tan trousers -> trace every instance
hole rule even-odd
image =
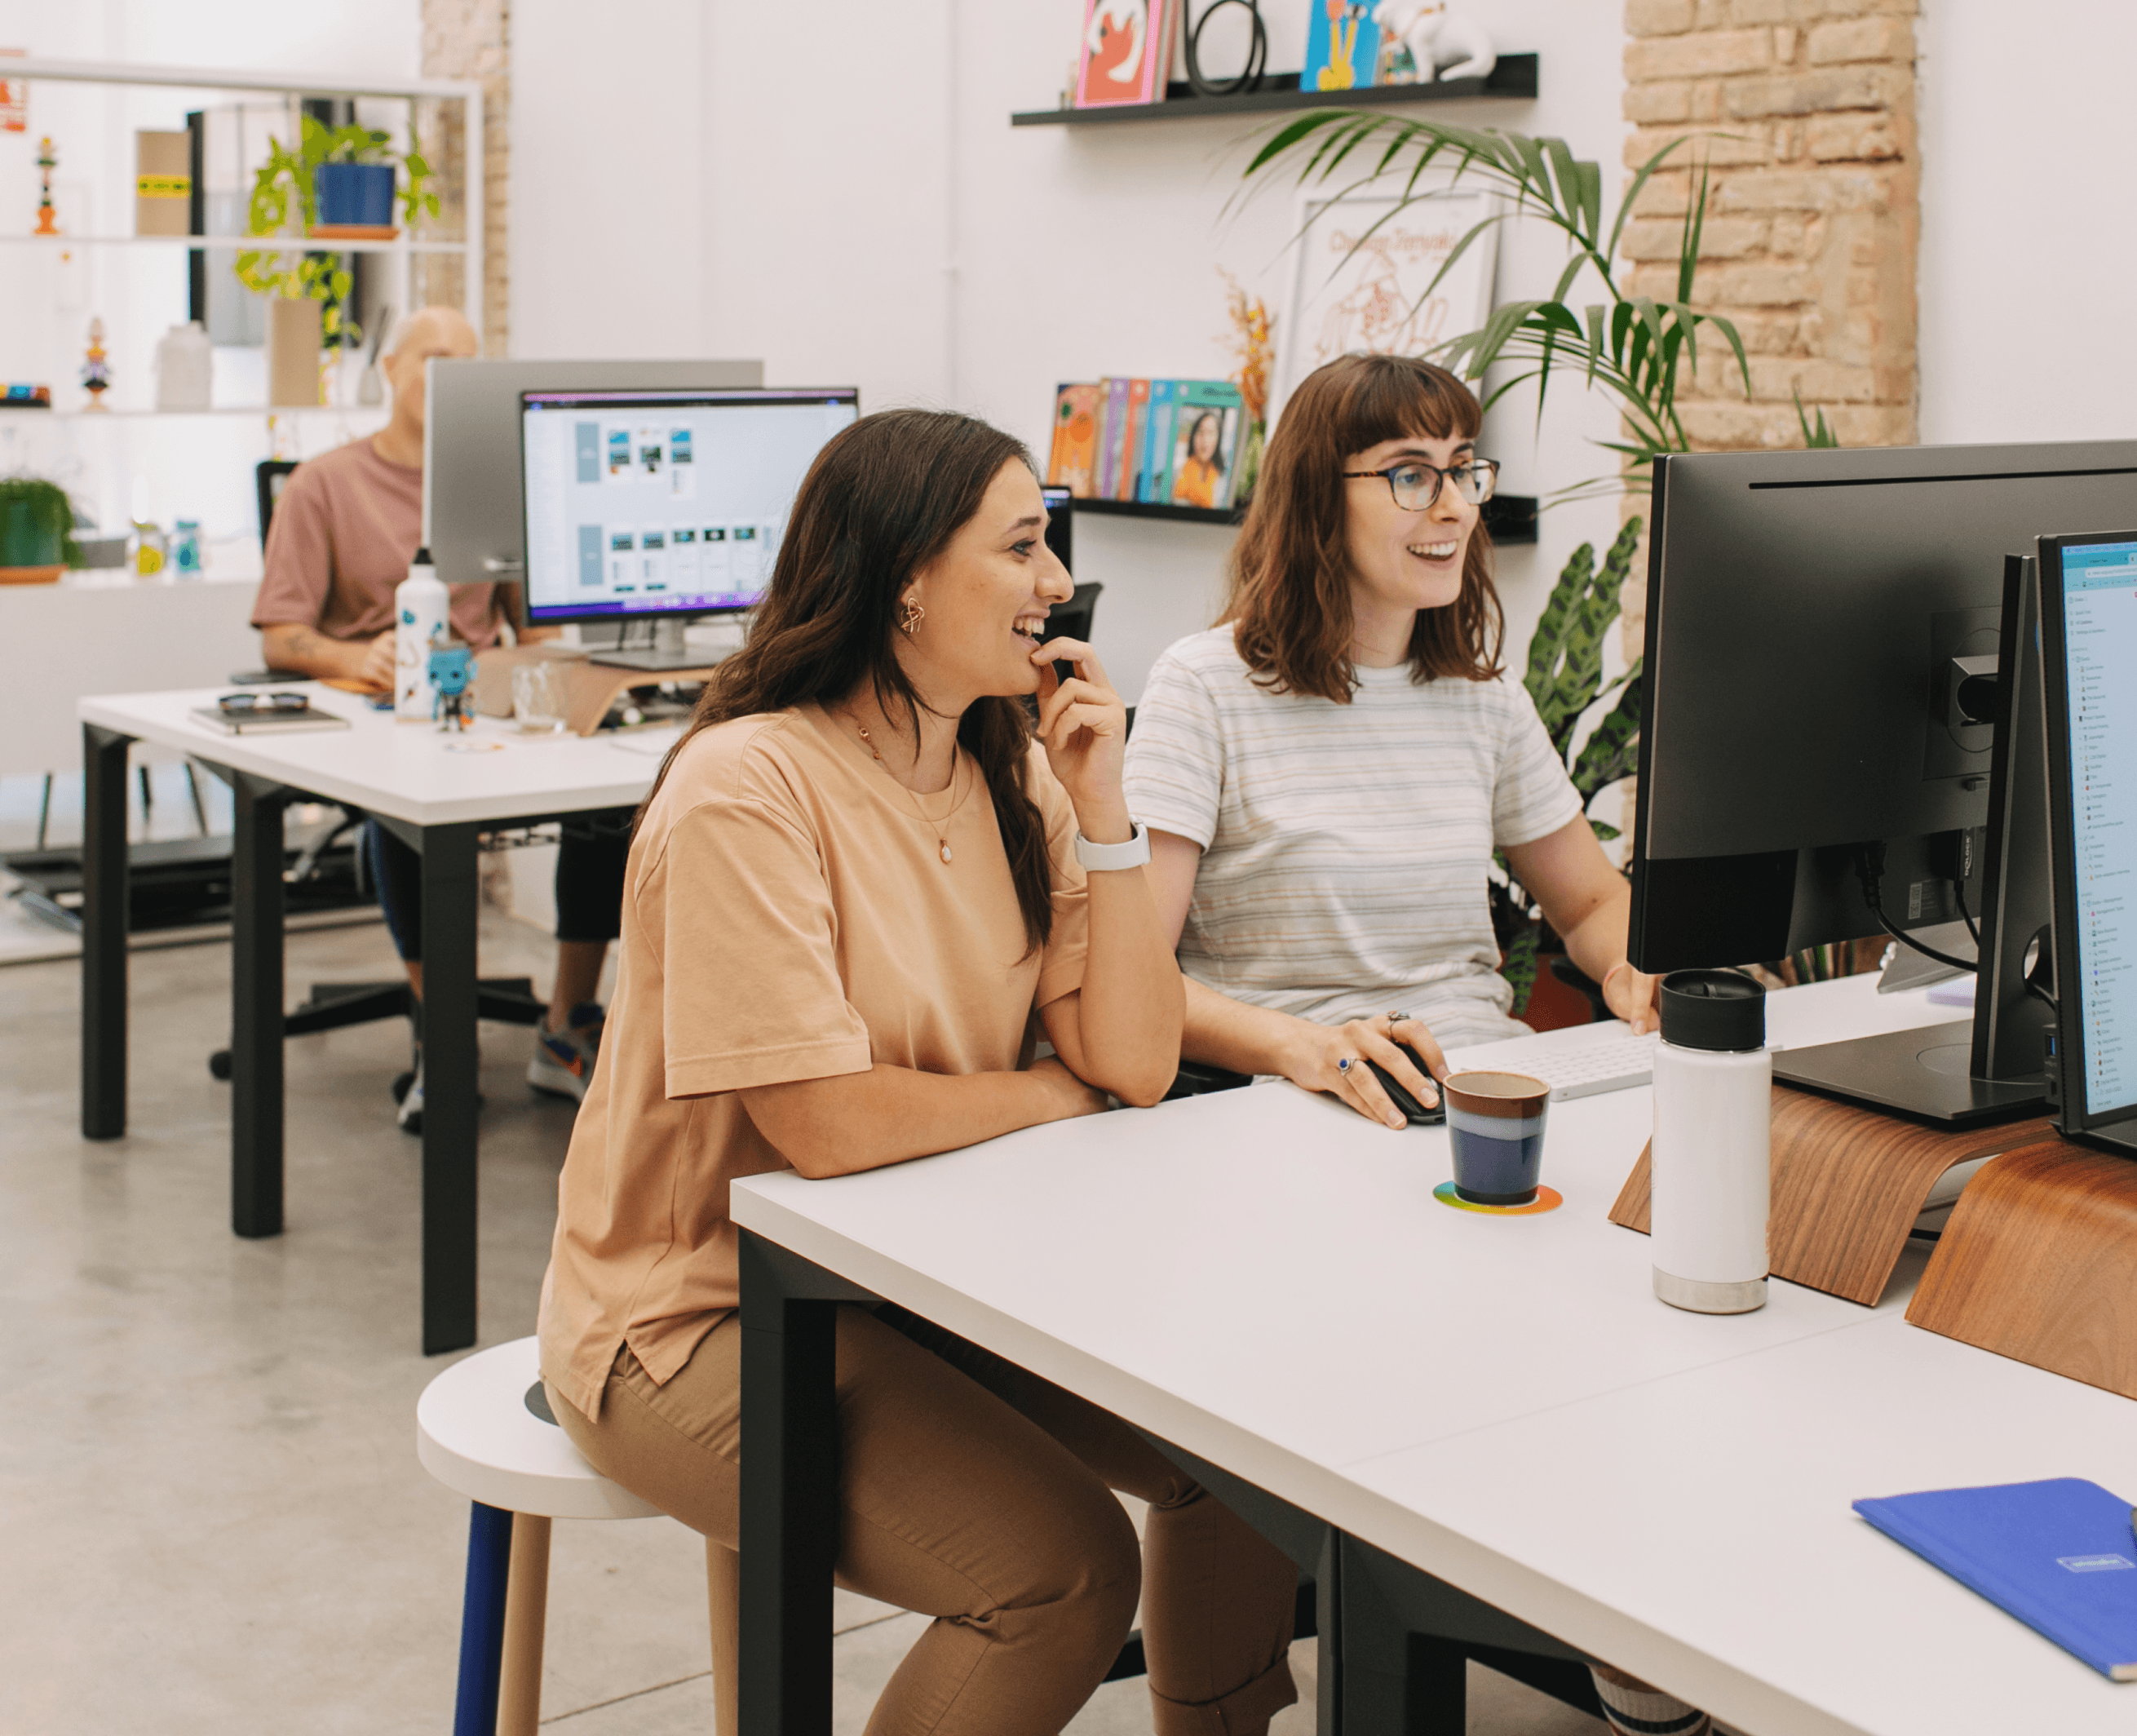
[[[840,1437],[838,1584],[935,1619],[893,1676],[866,1727],[870,1736],[1050,1736],[1067,1724],[1100,1682],[1128,1631],[1140,1596],[1157,1736],[1261,1736],[1274,1714],[1297,1699],[1288,1663],[1296,1577],[1292,1563],[1113,1416],[898,1310],[837,1309],[836,1392]],[[552,1395],[553,1409],[576,1444],[600,1472],[729,1549],[738,1543],[741,1326],[731,1314],[665,1386],[657,1386],[626,1347],[609,1376],[598,1424]],[[1111,1489],[1150,1503],[1146,1544],[1140,1556],[1133,1529]]]

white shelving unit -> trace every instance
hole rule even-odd
[[[140,686],[215,683],[259,661],[256,639],[247,625],[254,574],[226,568],[204,575],[205,582],[127,582],[96,574],[55,586],[0,587],[0,642],[37,648],[23,680],[0,682],[0,777],[75,769],[80,755],[73,703],[81,695]],[[438,100],[460,103],[466,173],[461,196],[464,240],[343,241],[302,237],[0,233],[0,269],[16,271],[43,256],[200,250],[226,257],[251,250],[386,255],[400,266],[394,306],[410,306],[410,261],[420,256],[463,256],[464,311],[480,332],[484,265],[483,87],[473,80],[368,79],[316,73],[19,57],[0,62],[11,82],[81,85],[147,86],[200,95],[204,104],[226,93],[266,93],[287,99],[347,96],[408,101]],[[0,471],[32,461],[54,439],[75,464],[89,461],[159,483],[188,457],[187,423],[209,446],[207,483],[234,497],[242,484],[223,448],[233,442],[260,446],[257,456],[306,456],[382,427],[385,410],[346,402],[314,407],[237,404],[193,412],[160,412],[145,407],[0,411]],[[228,430],[248,419],[262,432],[254,443]],[[353,399],[353,371],[347,371],[344,397]]]

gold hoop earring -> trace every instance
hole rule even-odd
[[[909,637],[915,634],[924,617],[924,608],[916,602],[908,598],[901,602],[897,624],[899,629]]]

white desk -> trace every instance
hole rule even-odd
[[[1086,1396],[1212,1466],[1576,1648],[1651,1677],[1761,1736],[1954,1736],[1961,1731],[2127,1731],[2137,1701],[1852,1519],[1850,1499],[1923,1487],[2078,1473],[2126,1490],[2137,1482],[2137,1407],[1905,1326],[1905,1282],[1874,1312],[1777,1280],[1765,1309],[1731,1319],[1684,1314],[1652,1299],[1647,1240],[1609,1224],[1605,1214],[1650,1127],[1650,1094],[1640,1090],[1554,1105],[1544,1170],[1566,1204],[1536,1218],[1494,1218],[1445,1208],[1429,1192],[1451,1173],[1443,1129],[1389,1132],[1287,1085],[1269,1085],[1020,1133],[976,1148],[824,1184],[781,1173],[737,1184],[733,1211],[745,1230]],[[1944,1020],[1920,993],[1882,997],[1864,978],[1774,997],[1774,1036],[1794,1045]],[[808,1420],[791,1393],[776,1424],[791,1435]],[[809,1519],[792,1490],[770,1498],[791,1523]],[[749,1598],[744,1617],[765,1637],[773,1617]],[[777,1465],[806,1465],[791,1438]]]
[[[461,734],[395,721],[357,697],[309,683],[304,686],[316,705],[351,719],[348,731],[227,735],[190,717],[192,708],[212,705],[219,689],[93,697],[79,702],[85,751],[82,1129],[87,1139],[121,1137],[126,1118],[126,762],[137,740],[195,756],[230,782],[233,794],[232,1226],[243,1236],[278,1234],[282,1226],[283,810],[290,800],[318,796],[368,811],[421,853],[426,1095],[423,1138],[423,1349],[431,1354],[475,1342],[476,1221],[475,1007],[476,836],[483,829],[635,805],[648,789],[660,759],[602,738],[526,738],[488,719]]]

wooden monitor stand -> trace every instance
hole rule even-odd
[[[1870,1307],[1879,1300],[1935,1185],[1954,1166],[2037,1143],[2050,1133],[2046,1117],[1954,1132],[1924,1126],[1778,1085],[1773,1091],[1769,1258],[1774,1275]],[[1644,1147],[1609,1215],[1611,1221],[1646,1234],[1650,1222],[1649,1149]]]
[[[1925,1329],[2137,1400],[2137,1161],[2051,1138],[2001,1157],[1986,1167],[1960,1196],[1907,1310],[1908,1321]]]
[[[1957,1163],[1993,1156],[1959,1195],[1906,1312],[1907,1321],[1933,1333],[2132,1398],[2137,1398],[2137,1160],[2062,1141],[2043,1117],[1952,1134],[1776,1085],[1774,1091],[1769,1256],[1773,1275],[1871,1307],[1879,1300],[1935,1182]],[[1611,1221],[1645,1233],[1650,1226],[1650,1152],[1644,1148],[1609,1214]]]

